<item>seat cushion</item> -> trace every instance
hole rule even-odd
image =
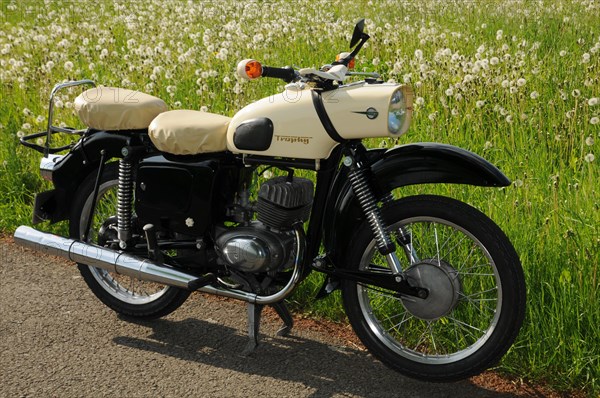
[[[191,155],[203,153],[226,151],[226,134],[231,118],[216,114],[191,110],[175,110],[162,113],[153,120],[149,127],[149,135],[154,145],[161,151],[177,155]]]
[[[90,128],[109,131],[146,129],[157,115],[168,110],[166,103],[162,100],[156,97],[136,91],[121,88],[107,87],[96,87],[84,92],[75,99],[74,106],[78,113],[81,120]]]

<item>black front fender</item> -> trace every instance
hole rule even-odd
[[[483,158],[469,151],[450,145],[431,143],[418,143],[401,146],[387,151],[373,150],[368,152],[372,177],[371,185],[376,195],[380,199],[393,189],[408,185],[434,183],[447,183],[494,187],[508,186],[511,182],[500,170]],[[357,226],[363,222],[364,215],[351,188],[347,170],[343,165],[333,184],[328,201],[323,222],[325,248],[332,261],[342,267],[343,252],[348,246]]]

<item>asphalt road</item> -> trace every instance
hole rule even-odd
[[[246,343],[246,310],[244,304],[232,301],[218,300],[195,294],[177,311],[161,320],[143,323],[132,323],[120,318],[96,299],[88,289],[75,267],[60,259],[41,255],[16,246],[6,240],[0,240],[0,397],[153,397],[157,396],[238,397],[508,397],[513,395],[486,390],[468,381],[450,384],[433,384],[414,381],[389,370],[365,352],[341,346],[329,336],[305,329],[293,331],[291,337],[283,338],[275,335],[279,323],[267,319],[262,325],[262,342],[257,351],[247,358],[240,354]]]

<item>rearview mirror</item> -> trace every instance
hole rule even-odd
[[[364,18],[360,20],[359,20],[355,26],[351,40],[350,44],[350,48],[352,48],[360,41],[364,34]]]

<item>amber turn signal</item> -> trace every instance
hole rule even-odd
[[[341,59],[345,58],[351,54],[347,52],[345,52],[338,54],[336,57],[336,61],[338,61]],[[353,58],[348,65],[348,68],[349,70],[354,69],[355,65],[355,59]]]
[[[261,63],[253,59],[247,59],[238,63],[237,68],[237,74],[242,78],[248,80],[252,80],[261,77],[262,73],[262,67]]]

